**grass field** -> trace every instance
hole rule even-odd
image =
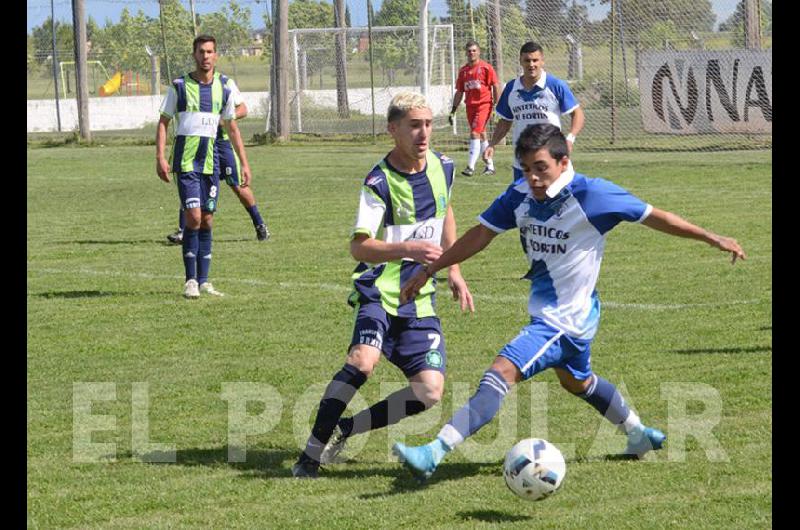
[[[268,243],[257,243],[249,219],[230,191],[221,191],[221,208],[215,220],[212,280],[227,296],[221,299],[183,300],[180,250],[163,243],[176,224],[177,190],[156,179],[152,146],[68,147],[28,149],[27,410],[28,527],[33,528],[253,528],[492,528],[771,527],[772,499],[771,155],[769,151],[697,153],[578,152],[574,162],[580,172],[610,178],[648,201],[725,235],[737,237],[749,259],[732,267],[727,256],[700,243],[664,236],[641,226],[622,225],[610,234],[598,288],[604,304],[603,322],[593,346],[593,369],[619,386],[645,422],[668,432],[667,448],[638,463],[605,458],[625,445],[622,437],[609,438],[606,423],[586,403],[563,392],[550,371],[512,391],[502,416],[471,439],[480,446],[453,453],[427,485],[420,488],[389,454],[392,441],[426,442],[471,392],[495,353],[526,321],[526,268],[516,235],[506,234],[462,267],[478,306],[474,315],[461,315],[440,285],[439,309],[448,344],[448,384],[442,404],[393,428],[354,439],[351,462],[326,467],[318,481],[296,481],[289,470],[307,434],[321,388],[342,364],[351,331],[352,312],[345,302],[353,263],[346,246],[362,177],[388,149],[388,145],[252,146],[248,152],[254,172],[254,189],[274,235]],[[543,436],[565,451],[568,471],[560,492],[540,503],[526,503],[507,491],[499,469],[504,451],[520,438]],[[508,183],[506,170],[494,177],[457,180],[454,204],[460,234]],[[261,434],[248,435],[244,462],[228,462],[230,388],[244,389],[247,382],[270,401],[249,403],[245,410]],[[74,390],[89,383],[105,383],[113,392],[91,404],[90,414],[111,416],[112,425],[96,423],[90,442],[114,444],[102,453],[115,457],[84,464],[75,445],[92,428]],[[385,360],[361,391],[362,403],[372,403],[404,381],[400,372]],[[713,440],[681,435],[681,418],[700,416],[720,406],[709,427]],[[175,463],[147,463],[135,455],[147,450],[135,433],[175,449]],[[719,400],[685,402],[695,391]],[[510,148],[499,154],[498,167],[510,166]],[[466,152],[454,153],[459,168],[465,164]]]

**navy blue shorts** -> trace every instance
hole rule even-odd
[[[199,208],[203,211],[213,213],[217,209],[219,185],[219,175],[194,172],[183,172],[178,174],[177,181],[180,199],[182,205],[184,209]]]
[[[407,379],[424,370],[435,370],[445,373],[446,359],[445,343],[439,317],[405,318],[389,315],[379,303],[369,303],[362,305],[356,305],[356,318],[350,346],[364,344],[378,348],[390,362],[402,370]]]
[[[215,155],[217,159],[215,162],[215,168],[219,168],[220,174],[220,180],[224,179],[229,186],[240,186],[240,161],[230,141],[218,140],[215,143]]]

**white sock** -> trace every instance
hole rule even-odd
[[[469,168],[474,169],[479,156],[481,152],[481,143],[480,139],[471,139],[469,146],[469,153],[470,157],[468,165]]]
[[[486,160],[486,165],[487,169],[494,170],[494,168],[493,159],[489,158],[491,159]],[[484,139],[481,143],[481,156],[488,146],[488,141]]]
[[[634,431],[643,431],[644,427],[638,415],[631,409],[628,416],[621,425],[621,426],[627,435]]]
[[[451,425],[448,423],[443,426],[437,436],[438,439],[440,440],[446,445],[452,449],[464,441],[464,439],[460,433]]]

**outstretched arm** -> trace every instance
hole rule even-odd
[[[745,260],[746,256],[742,248],[735,239],[718,235],[693,224],[677,215],[654,207],[649,216],[643,220],[642,224],[659,231],[672,235],[703,241],[721,250],[732,254],[732,265],[739,258]]]
[[[448,284],[452,292],[454,300],[459,300],[462,312],[469,308],[470,312],[474,312],[474,305],[473,298],[469,290],[466,282],[461,274],[459,265],[456,262],[449,267],[448,274]],[[442,238],[442,246],[445,251],[453,246],[457,238],[456,224],[454,214],[451,206],[449,206],[444,223]]]
[[[485,248],[498,234],[480,224],[470,229],[436,260],[413,277],[402,287],[400,297],[401,303],[415,298],[419,291],[436,271],[464,261]]]

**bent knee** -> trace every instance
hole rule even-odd
[[[373,347],[364,345],[354,345],[348,353],[346,362],[365,374],[367,377],[371,376],[374,371],[375,367],[380,359],[380,351]]]
[[[443,396],[443,383],[426,383],[413,386],[412,389],[418,400],[423,403],[426,409],[430,408],[440,402]]]
[[[575,395],[579,395],[585,393],[591,385],[593,377],[591,376],[583,380],[576,379],[570,375],[566,376],[559,375],[559,381],[562,387],[569,392]]]

